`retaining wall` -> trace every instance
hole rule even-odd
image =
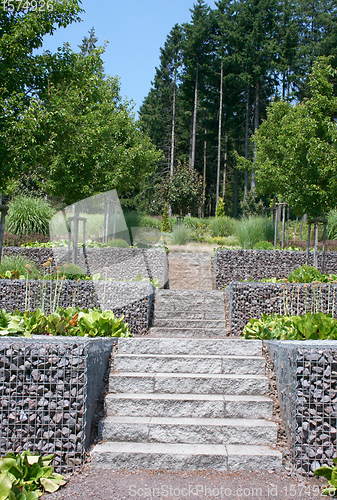
[[[289,448],[290,448],[294,467],[297,472],[312,475],[314,470],[323,465],[331,466],[336,455],[337,401],[337,341],[266,341],[274,366],[282,418],[286,428]]]
[[[302,251],[261,250],[240,250],[218,249],[214,256],[215,289],[221,290],[232,281],[248,280],[252,279],[256,281],[266,278],[276,277],[278,279],[286,278],[296,268],[306,263],[306,252]],[[337,273],[337,252],[326,252],[325,270],[328,274]],[[318,267],[321,268],[322,256],[322,252],[318,253]],[[309,264],[313,266],[313,252],[309,253]]]
[[[337,286],[325,284],[320,285],[310,284],[301,284],[297,283],[291,284],[269,283],[233,282],[225,288],[225,297],[227,305],[227,328],[230,332],[230,335],[241,335],[244,327],[251,318],[260,318],[263,313],[269,315],[273,313],[283,314],[300,315],[304,314],[309,311],[313,312],[317,311],[321,311],[325,313],[332,313],[337,319]]]
[[[117,340],[112,338],[96,339],[50,337],[41,336],[32,338],[21,338],[9,337],[0,339],[0,456],[10,451],[20,452],[28,449],[45,454],[55,453],[54,465],[57,471],[70,472],[76,467],[82,464],[90,439],[90,430],[98,396],[103,388],[103,376],[107,367],[113,344]]]
[[[78,265],[89,275],[100,273],[103,278],[118,280],[131,280],[136,278],[138,274],[142,274],[143,277],[152,280],[158,278],[160,287],[168,288],[169,279],[168,274],[168,261],[165,249],[107,248],[86,248],[85,253],[82,248],[78,248]],[[24,255],[36,263],[39,267],[50,258],[52,258],[52,270],[61,265],[69,262],[68,248],[37,248],[15,247],[3,247],[3,255],[15,255],[19,254]]]
[[[9,311],[18,310],[24,313],[27,303],[27,308],[32,311],[36,310],[38,307],[43,308],[46,312],[50,312],[50,305],[54,306],[57,302],[60,307],[76,306],[84,309],[96,307],[106,310],[113,310],[117,317],[124,315],[132,334],[146,334],[150,326],[154,303],[154,287],[148,282],[124,282],[102,281],[89,281],[59,280],[57,284],[55,280],[28,280],[27,299],[26,301],[26,280],[0,280],[0,308]]]

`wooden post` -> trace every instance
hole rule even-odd
[[[322,264],[322,270],[321,268],[322,275],[325,271],[325,265],[326,247],[326,238],[327,222],[324,222],[324,226],[323,241],[323,247]]]
[[[315,218],[314,227],[314,267],[317,268],[318,268],[318,222],[317,218]]]
[[[282,241],[281,246],[282,244],[282,249],[284,249],[285,243],[285,221],[286,215],[285,213],[286,209],[286,205],[284,201],[282,204]]]
[[[309,221],[308,226],[308,235],[307,242],[306,259],[306,265],[308,265],[309,259],[310,242],[311,230],[311,224]]]
[[[277,242],[277,238],[278,222],[278,207],[276,207],[275,212],[275,225],[274,242],[274,249],[276,249]]]

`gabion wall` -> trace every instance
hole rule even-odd
[[[218,249],[215,254],[214,259],[215,288],[221,290],[232,281],[236,281],[253,279],[255,282],[264,278],[275,277],[279,279],[288,277],[291,272],[298,267],[306,263],[306,252],[302,251],[261,250],[238,250]],[[337,252],[326,252],[325,272],[330,273],[337,273]],[[309,264],[313,266],[313,252],[309,253]],[[322,252],[318,253],[318,266],[321,267]]]
[[[225,288],[225,295],[228,306],[227,328],[233,336],[241,335],[244,326],[248,323],[251,318],[260,318],[263,313],[269,315],[273,313],[282,314],[301,315],[307,312],[314,312],[321,311],[325,313],[332,313],[334,317],[337,317],[337,286],[333,284],[291,284],[268,283],[233,282]]]
[[[117,317],[124,315],[132,334],[146,334],[149,328],[153,309],[154,287],[148,282],[79,281],[67,280],[62,281],[48,280],[28,280],[28,287],[25,280],[0,280],[0,308],[9,311],[18,310],[24,313],[26,304],[28,309],[32,311],[42,307],[46,312],[50,312],[50,303],[54,309],[57,304],[61,307],[76,306],[82,308],[89,308],[98,307],[104,310],[113,310]]]
[[[315,469],[323,465],[331,466],[336,455],[337,409],[337,341],[266,341],[274,365],[282,418],[287,430],[288,444],[291,451],[292,459],[295,470],[299,473],[312,475]]]
[[[28,449],[45,454],[55,453],[54,465],[57,471],[70,472],[76,467],[82,464],[90,438],[90,430],[97,399],[102,389],[104,372],[107,365],[115,339],[51,338],[47,337],[0,339],[0,456],[10,451],[20,452]]]
[[[87,248],[84,255],[82,248],[78,248],[78,264],[88,274],[93,275],[99,272],[103,278],[119,280],[131,280],[136,278],[138,274],[142,274],[143,277],[151,280],[158,278],[160,287],[168,288],[168,261],[165,249],[109,248]],[[24,255],[36,263],[39,267],[50,258],[52,258],[52,271],[58,266],[69,262],[68,248],[39,248],[3,247],[3,255],[14,255],[19,254]]]

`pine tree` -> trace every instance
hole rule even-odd
[[[172,230],[169,218],[168,207],[167,203],[165,203],[162,218],[161,231],[166,233],[171,231]]]

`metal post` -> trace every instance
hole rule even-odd
[[[71,245],[71,221],[68,221],[68,263],[70,263]]]
[[[294,234],[294,242],[295,244],[296,236],[297,229],[298,223],[298,217],[297,215],[296,220]]]
[[[78,204],[74,204],[74,215],[73,220],[74,224],[73,233],[73,262],[76,266],[78,259],[78,250],[79,230],[79,206]]]
[[[287,211],[287,246],[289,246],[289,226],[290,210],[289,206],[288,204]]]
[[[116,203],[114,206],[114,218],[113,235],[113,241],[115,238],[117,222],[118,208],[117,204]]]

